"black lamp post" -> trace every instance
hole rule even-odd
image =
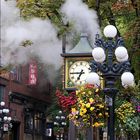
[[[64,140],[64,128],[66,125],[66,118],[61,110],[60,110],[55,118],[54,122],[54,126],[58,127],[59,131],[60,129],[59,134],[56,135],[56,140]]]
[[[9,115],[9,109],[5,108],[5,102],[0,102],[0,140],[3,140],[3,136],[4,132],[7,132],[8,131],[11,126],[12,128],[11,122],[10,124],[11,118]]]
[[[128,60],[128,55],[127,51],[125,47],[123,47],[124,45],[123,39],[119,37],[120,38],[115,39],[113,38],[117,35],[117,31],[116,29],[113,25],[109,25],[104,28],[104,35],[109,39],[106,41],[102,40],[104,39],[99,38],[99,35],[96,36],[95,47],[92,52],[93,57],[94,59],[91,63],[91,72],[87,77],[87,83],[94,84],[97,86],[101,85],[100,84],[100,79],[98,74],[96,73],[100,72],[101,73],[101,77],[103,77],[105,82],[105,86],[103,90],[106,95],[106,99],[108,99],[109,112],[108,125],[108,140],[114,140],[115,138],[115,120],[114,105],[115,97],[118,91],[119,90],[115,87],[115,83],[118,77],[119,78],[121,75],[122,84],[124,87],[131,86],[134,84],[134,78],[133,74],[129,72],[130,70],[130,64]],[[115,58],[116,56],[116,60]]]

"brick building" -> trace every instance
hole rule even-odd
[[[23,66],[17,66],[14,68],[14,72],[2,72],[1,70],[0,79],[0,101],[4,101],[6,103],[6,107],[10,109],[10,114],[12,118],[12,129],[8,133],[4,134],[4,140],[45,140],[46,138],[45,134],[46,130],[46,120],[47,116],[46,115],[46,111],[49,106],[51,102],[51,94],[52,88],[50,83],[44,75],[41,70],[38,73],[38,77],[37,84],[35,85],[30,85],[28,84],[29,76],[29,65],[25,65]],[[42,79],[43,80],[43,84],[41,84]]]

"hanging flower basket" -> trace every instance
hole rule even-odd
[[[99,88],[95,87],[96,86],[89,84],[85,84],[87,85],[80,86],[76,91],[76,93],[74,92],[71,93],[66,96],[67,95],[61,95],[63,94],[57,91],[56,94],[58,98],[59,105],[66,111],[68,111],[69,115],[68,114],[69,119],[73,121],[76,126],[85,127],[93,126],[94,127],[101,127],[105,126],[105,123],[108,116],[108,109],[106,105],[103,97],[100,93],[100,92]]]
[[[75,104],[77,102],[76,93],[74,92],[68,93],[70,94],[66,93],[62,93],[60,90],[56,90],[56,98],[57,96],[59,106],[63,109],[63,111],[67,112],[68,114],[70,112],[71,106]]]
[[[87,85],[80,86],[76,92],[77,102],[71,107],[71,111],[69,115],[69,119],[73,121],[75,124],[76,125],[82,127],[87,127],[91,126],[96,127],[101,127],[105,126],[105,123],[108,116],[108,109],[106,105],[103,97],[100,92],[99,88],[95,87],[96,86],[89,84],[85,84]]]
[[[131,133],[131,134],[136,136],[140,128],[140,96],[140,84],[138,84],[133,87],[129,87],[126,89],[121,89],[117,97],[115,102],[116,106],[115,112],[116,114],[116,130],[118,134],[122,133],[127,134]]]
[[[134,105],[133,104],[133,103],[127,101],[123,101],[123,102],[118,108],[117,107],[115,111],[116,113],[116,122],[117,120],[116,124],[117,130],[120,131],[120,130],[124,132],[124,133],[135,132],[139,130],[140,119],[138,115],[137,116],[137,111]]]

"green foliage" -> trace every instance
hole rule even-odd
[[[120,92],[117,97],[115,102],[116,108],[115,110],[116,114],[116,127],[117,135],[120,135],[122,132],[127,135],[127,134],[132,133],[135,137],[135,138],[137,137],[137,133],[140,128],[140,114],[136,109],[140,102],[140,81],[138,84],[133,87],[131,87],[124,89],[120,89]]]
[[[140,17],[137,17],[133,18],[128,26],[128,29],[126,30],[125,37],[128,48],[129,46],[129,51],[131,62],[135,77],[135,79],[138,83],[138,80],[140,80],[140,70],[139,72],[140,66],[140,56],[139,58],[140,54]]]
[[[126,126],[126,130],[130,132],[135,132],[139,130],[139,127],[140,123],[139,125],[140,119],[140,117],[136,116],[132,116],[132,117],[127,119]]]
[[[6,67],[0,66],[0,76],[2,74],[9,73],[12,68],[12,65],[8,64],[10,65],[4,66]]]
[[[26,47],[29,46],[30,46],[34,43],[30,40],[24,40],[26,41],[22,41],[20,46]]]
[[[63,34],[69,30],[70,30],[71,27],[70,24],[65,25],[62,20],[63,15],[61,14],[60,9],[61,5],[63,4],[64,0],[20,0],[17,2],[17,6],[20,10],[21,17],[22,17],[26,20],[27,20],[31,19],[35,17],[40,18],[45,20],[48,19],[55,25],[57,26],[59,30],[58,35],[62,35]]]
[[[28,18],[37,17],[44,19],[49,18],[55,18],[54,16],[60,17],[58,16],[60,16],[58,10],[60,7],[63,1],[64,0],[19,0],[17,6],[20,8],[21,12],[21,16],[28,19]]]

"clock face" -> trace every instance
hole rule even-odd
[[[73,63],[69,69],[69,77],[72,82],[76,85],[81,85],[86,83],[86,78],[90,71],[90,67],[88,62],[86,61],[77,61]]]

